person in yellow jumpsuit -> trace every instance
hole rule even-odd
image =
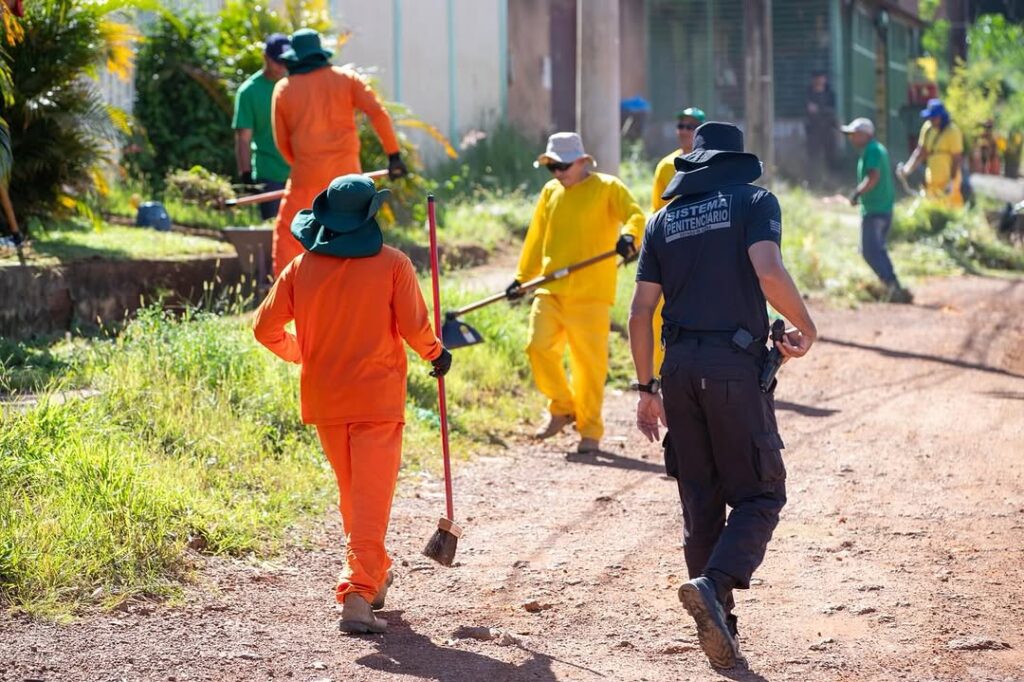
[[[389,190],[376,191],[372,179],[354,173],[335,179],[291,224],[292,233],[305,252],[288,263],[254,316],[254,337],[283,360],[301,365],[300,397],[303,423],[315,425],[326,456],[335,474],[346,543],[346,554],[335,597],[343,606],[339,630],[350,635],[385,631],[387,623],[372,612],[383,607],[391,577],[391,560],[384,544],[400,462],[407,386],[406,344],[433,366],[432,376],[443,376],[451,366],[451,354],[442,346],[431,325],[414,268],[405,253],[385,245],[375,216]],[[285,327],[294,320],[295,334]]]
[[[669,183],[674,177],[676,173],[674,162],[678,156],[690,153],[693,148],[695,130],[706,121],[706,113],[698,107],[689,107],[678,112],[676,126],[679,148],[662,158],[657,164],[654,175],[651,205],[651,213],[655,213],[670,202],[662,197]],[[654,370],[656,376],[660,376],[660,370],[664,357],[664,350],[660,342],[663,322],[662,316],[663,298],[654,311],[653,330],[655,340],[654,357]]]
[[[616,293],[616,259],[607,259],[537,289],[530,313],[527,351],[537,388],[548,398],[549,422],[534,435],[538,438],[551,438],[575,419],[580,436],[578,452],[597,452],[604,429],[601,412],[607,371],[610,310]],[[549,138],[547,148],[534,164],[545,167],[555,176],[542,189],[527,233],[514,281],[505,291],[510,300],[524,296],[520,283],[541,275],[545,275],[613,249],[626,259],[635,255],[645,223],[643,211],[625,185],[614,176],[590,170],[595,164],[576,133],[556,133]],[[569,352],[570,383],[562,363],[566,346]]]
[[[300,29],[291,36],[291,47],[279,57],[287,67],[289,76],[276,82],[272,98],[272,126],[275,143],[281,155],[292,168],[276,221],[272,249],[273,272],[276,277],[292,259],[304,251],[290,232],[293,218],[299,211],[308,207],[319,192],[338,175],[362,172],[359,156],[360,145],[355,113],[357,109],[365,113],[381,141],[384,152],[388,155],[389,178],[394,179],[407,175],[407,169],[400,157],[399,146],[389,115],[367,83],[356,73],[346,68],[331,66],[329,59],[333,53],[321,47],[320,35],[312,29]]]
[[[961,171],[964,149],[964,140],[962,132],[950,118],[949,114],[940,99],[932,99],[921,113],[921,117],[927,119],[921,128],[917,146],[907,161],[896,168],[896,173],[905,176],[910,174],[922,162],[926,163],[925,180],[925,196],[952,208],[962,207],[964,203],[961,187]]]

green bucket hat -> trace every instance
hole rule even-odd
[[[363,258],[378,254],[383,246],[382,232],[374,216],[390,193],[388,189],[377,190],[372,179],[360,174],[350,174],[335,178],[326,189],[315,198],[312,209],[301,210],[295,217],[291,225],[291,233],[307,251],[346,258]]]
[[[313,29],[304,28],[296,31],[290,38],[290,48],[283,52],[279,59],[289,67],[294,67],[305,64],[326,64],[334,52],[321,46],[321,35]]]
[[[704,111],[697,107],[689,107],[676,112],[676,118],[679,119],[687,117],[695,119],[701,123],[706,122],[706,115]]]

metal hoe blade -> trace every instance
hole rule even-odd
[[[477,344],[483,342],[483,337],[476,329],[464,322],[454,317],[449,317],[442,326],[441,335],[444,346],[450,350],[452,350]]]

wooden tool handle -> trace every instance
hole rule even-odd
[[[285,193],[285,189],[244,196],[234,199],[229,199],[224,202],[225,206],[231,208],[248,205],[260,204],[276,200],[282,198]],[[383,169],[366,172],[365,175],[375,180],[388,176],[388,170]]]
[[[617,255],[617,251],[613,249],[545,275],[529,280],[519,286],[522,291],[528,291],[534,289],[554,280],[562,279],[572,273]],[[446,313],[446,318],[451,319],[476,310],[506,298],[506,293],[497,293],[458,309]]]

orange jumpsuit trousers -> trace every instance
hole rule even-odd
[[[379,254],[366,258],[343,258],[308,252],[288,263],[254,317],[254,333],[258,341],[284,360],[301,364],[301,401],[303,422],[315,425],[327,458],[333,468],[339,491],[339,504],[346,540],[346,558],[336,591],[340,603],[348,593],[356,593],[371,601],[384,584],[391,561],[384,544],[400,462],[406,393],[407,360],[403,340],[425,361],[439,357],[442,347],[431,326],[413,266],[402,252],[385,245]],[[296,334],[288,333],[286,325],[294,319]]]
[[[301,245],[295,240],[290,231],[292,220],[299,211],[311,207],[314,199],[334,178],[345,174],[362,172],[359,156],[360,145],[355,116],[356,108],[366,114],[380,139],[385,153],[389,155],[399,152],[399,145],[389,116],[371,88],[358,74],[340,67],[325,67],[307,73],[291,75],[276,82],[272,100],[273,137],[281,155],[292,167],[275,225],[272,250],[273,270],[275,278],[290,261],[303,252]]]

